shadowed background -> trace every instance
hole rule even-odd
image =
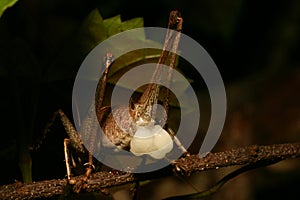
[[[71,96],[74,79],[82,61],[88,52],[88,48],[79,48],[91,41],[83,41],[78,33],[82,29],[84,21],[90,12],[97,8],[104,19],[120,14],[123,21],[137,17],[143,17],[145,26],[166,27],[170,10],[175,8],[181,11],[183,18],[183,32],[201,44],[210,55],[218,67],[226,86],[228,106],[227,120],[221,137],[214,152],[252,144],[268,144],[300,141],[300,76],[299,65],[300,5],[299,1],[280,2],[268,1],[232,0],[221,2],[216,0],[210,1],[194,1],[190,0],[172,1],[168,0],[162,1],[155,0],[147,1],[118,1],[50,0],[46,1],[30,0],[19,0],[15,5],[4,12],[0,19],[0,61],[1,109],[0,158],[1,162],[0,183],[5,184],[30,178],[22,177],[20,169],[32,161],[32,177],[34,181],[65,177],[65,170],[63,152],[63,138],[67,136],[59,122],[54,124],[52,132],[38,152],[29,152],[28,148],[42,133],[53,112],[61,107],[71,118]],[[218,194],[207,199],[262,199],[269,198],[275,199],[290,198],[295,195],[300,185],[299,160],[282,162],[272,166],[246,173],[226,184]],[[184,181],[175,177],[166,178],[159,182],[155,181],[140,189],[140,195],[154,200],[173,194],[194,192],[192,185],[200,190],[212,184],[233,169],[223,169],[216,171],[207,171],[193,176]],[[203,138],[209,118],[209,99],[201,81],[192,71],[186,70],[187,76],[195,81],[194,86],[197,90],[201,109],[201,122],[199,138]],[[196,152],[200,143],[196,140],[190,150]]]

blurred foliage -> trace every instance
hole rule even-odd
[[[4,0],[0,1],[0,17],[1,17],[4,11],[8,8],[14,5],[18,0]]]

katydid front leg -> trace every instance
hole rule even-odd
[[[78,193],[85,185],[94,167],[93,162],[93,158],[92,154],[95,152],[88,152],[84,146],[82,141],[79,135],[74,126],[62,110],[58,110],[58,111],[54,113],[54,119],[57,115],[62,122],[65,130],[68,135],[68,138],[64,140],[64,150],[66,167],[68,180],[70,184],[74,184],[74,191]],[[105,70],[102,78],[98,85],[101,86],[97,88],[97,105],[93,101],[90,106],[86,116],[80,128],[79,132],[81,136],[85,138],[85,141],[90,141],[89,146],[89,150],[95,151],[97,144],[97,139],[96,137],[99,126],[99,118],[100,121],[103,115],[99,114],[98,118],[91,114],[91,113],[95,113],[95,109],[99,109],[100,112],[105,112],[107,109],[107,107],[101,107],[103,101],[106,84],[107,79],[107,75],[112,62],[112,53],[107,53],[104,60]],[[83,179],[77,182],[72,179],[70,161],[71,156],[69,154],[69,145],[77,151],[81,153],[88,153],[88,163],[84,164],[87,166],[85,175]]]
[[[89,177],[92,172],[94,167],[93,162],[93,154],[96,149],[98,145],[97,142],[98,142],[97,137],[97,132],[99,128],[99,120],[100,122],[103,115],[100,114],[97,118],[92,114],[97,112],[95,111],[98,110],[105,112],[107,107],[102,107],[107,79],[107,75],[109,71],[109,69],[113,61],[113,57],[111,53],[107,53],[105,56],[104,61],[105,70],[103,74],[102,78],[98,85],[99,87],[97,88],[96,95],[97,99],[92,102],[85,118],[80,128],[80,136],[85,137],[85,141],[90,141],[88,145],[89,150],[90,150],[88,154],[88,163],[86,163],[87,167],[86,173],[84,178],[80,181],[76,183],[75,182],[74,191],[76,192],[80,192],[80,191],[85,185]]]

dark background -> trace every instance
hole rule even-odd
[[[299,141],[300,126],[299,91],[299,67],[300,1],[256,1],[250,0],[206,1],[180,0],[123,1],[111,0],[107,1],[95,0],[50,0],[46,1],[30,0],[21,0],[6,11],[0,19],[0,66],[1,108],[0,159],[1,160],[0,183],[5,184],[23,180],[19,166],[20,161],[29,163],[32,157],[33,167],[33,180],[39,180],[65,177],[62,140],[65,136],[60,124],[55,124],[53,128],[58,130],[47,141],[44,148],[37,152],[29,152],[27,147],[31,145],[42,133],[45,126],[54,111],[61,108],[71,117],[71,95],[73,83],[77,71],[85,55],[74,43],[76,34],[84,19],[93,9],[98,8],[104,19],[120,14],[123,20],[139,17],[144,17],[144,26],[166,27],[170,10],[176,8],[181,12],[183,19],[183,32],[194,39],[202,45],[210,55],[218,67],[228,90],[229,107],[228,112],[228,121],[223,135],[233,127],[245,127],[245,118],[252,131],[245,137],[237,139],[234,144],[223,142],[219,145],[220,149],[230,148],[244,144],[264,143],[274,143],[294,141]],[[233,125],[230,120],[234,118],[237,112],[246,117]],[[70,72],[62,78],[60,74],[67,70]],[[269,133],[265,135],[253,134],[257,129],[259,133]],[[278,134],[275,129],[280,131],[284,136]],[[299,186],[299,181],[291,184]],[[262,120],[253,122],[253,118]],[[293,133],[290,138],[288,132]],[[296,123],[289,124],[291,120]],[[276,119],[270,118],[276,115]],[[264,82],[263,86],[258,84]]]

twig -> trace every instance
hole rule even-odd
[[[287,143],[285,144],[261,145],[253,145],[234,149],[222,152],[215,153],[211,153],[207,154],[205,158],[201,158],[197,155],[192,155],[188,157],[181,158],[175,161],[176,167],[186,174],[190,174],[196,171],[201,171],[209,169],[217,169],[223,167],[238,165],[246,165],[255,163],[259,161],[272,161],[277,160],[279,161],[291,158],[300,158],[300,143]]]
[[[0,187],[0,199],[2,200],[6,199],[23,200],[32,199],[47,198],[63,194],[64,189],[67,185],[67,179],[54,179],[52,180],[47,180],[36,182],[23,184],[19,182],[12,184],[8,185],[4,185]],[[135,180],[133,174],[118,172],[119,171],[112,172],[108,172],[98,172],[92,175],[89,180],[86,190],[86,192],[95,192],[100,191],[104,188],[110,187],[132,182]],[[82,176],[73,177],[76,181],[80,180],[85,175],[80,175]]]
[[[238,165],[247,165],[254,164],[258,162],[266,162],[271,164],[283,160],[300,157],[300,143],[289,143],[285,144],[280,144],[260,146],[256,145],[249,146],[216,153],[209,153],[205,158],[201,158],[197,155],[189,155],[191,156],[181,158],[173,162],[177,170],[186,175],[189,175],[194,172],[198,171],[202,171],[210,169],[217,169],[223,167]],[[46,198],[62,194],[67,184],[67,179],[56,179],[54,180],[48,180],[26,184],[18,183],[0,186],[0,199],[16,199],[20,200],[27,199],[33,199]],[[105,188],[117,186],[133,182],[139,180],[132,174],[116,171],[110,172],[97,172],[91,176],[87,185],[86,192],[94,192],[101,191]],[[82,176],[78,176],[74,179],[79,180]],[[148,179],[153,179],[157,177],[152,177]]]

